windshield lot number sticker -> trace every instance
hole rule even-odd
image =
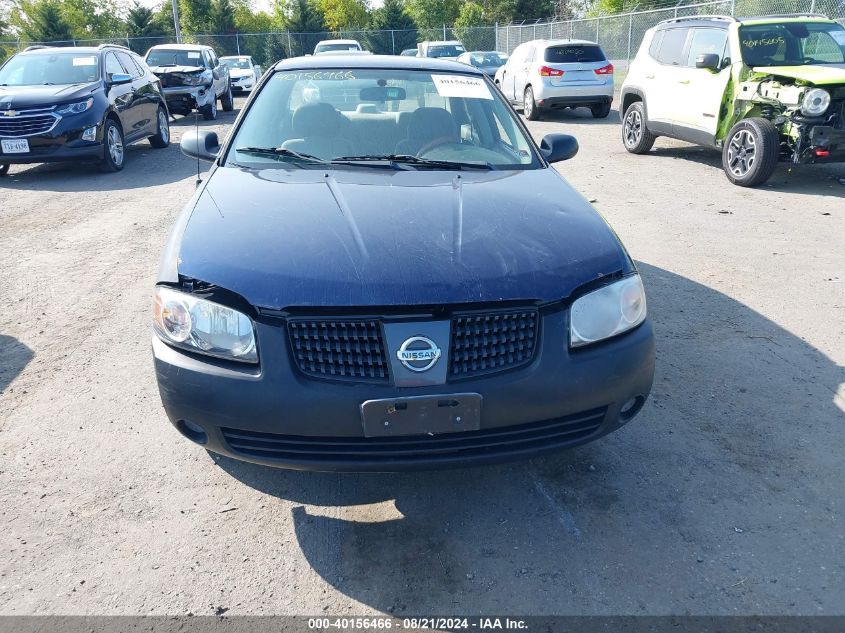
[[[186,56],[190,59],[198,59],[200,58],[200,54],[199,52],[195,52],[189,51]]]
[[[439,96],[446,97],[484,99],[492,100],[493,97],[483,79],[476,77],[453,75],[431,75]]]
[[[96,66],[96,57],[90,56],[92,57],[73,57],[72,63],[74,67],[89,66]]]

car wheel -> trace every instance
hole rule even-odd
[[[770,178],[776,167],[779,156],[779,132],[770,120],[759,118],[750,118],[738,122],[730,131],[723,149],[723,168],[729,180],[734,184],[746,187],[752,187],[763,183]]]
[[[231,84],[229,84],[227,88],[226,92],[221,98],[221,103],[223,111],[228,112],[233,111],[234,107],[233,95],[232,90]]]
[[[203,107],[202,112],[204,120],[216,120],[217,116],[217,107],[216,100],[214,100],[208,105]]]
[[[159,107],[157,114],[157,134],[149,138],[149,142],[153,148],[161,149],[169,146],[170,140],[169,120],[167,114],[163,108]]]
[[[3,176],[7,174],[11,166],[7,163],[0,163],[0,176]]]
[[[624,117],[622,129],[623,133],[623,143],[627,151],[636,154],[643,154],[648,152],[652,147],[656,138],[648,129],[646,123],[645,109],[642,102],[634,102],[627,110]]]
[[[611,105],[607,101],[602,103],[592,105],[590,108],[593,118],[607,118],[611,110]]]
[[[533,89],[529,86],[524,90],[523,108],[523,112],[526,119],[534,121],[539,119],[539,110],[534,99]]]
[[[103,131],[104,147],[104,157],[100,164],[101,169],[106,172],[116,172],[121,170],[124,166],[125,154],[124,137],[121,129],[115,121],[109,118],[105,120]]]

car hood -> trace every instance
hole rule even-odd
[[[203,67],[197,66],[151,66],[150,69],[154,74],[159,75],[175,73],[193,73],[205,70]]]
[[[827,64],[823,65],[786,66],[770,67],[754,67],[753,72],[768,75],[775,75],[805,82],[816,85],[845,84],[845,64]]]
[[[552,169],[483,172],[387,171],[363,168],[344,170],[253,170],[218,167],[201,192],[186,224],[174,230],[182,239],[172,240],[163,261],[178,262],[178,274],[234,291],[256,306],[279,309],[300,306],[379,306],[455,304],[512,300],[555,301],[568,297],[575,288],[603,276],[634,268],[616,236],[600,215]]]
[[[0,86],[0,110],[19,109],[29,107],[48,106],[85,98],[97,89],[98,83],[88,84],[55,85],[45,86]]]

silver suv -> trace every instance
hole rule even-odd
[[[522,106],[525,117],[531,120],[539,119],[544,110],[584,106],[589,107],[594,118],[606,118],[610,112],[614,89],[613,66],[597,43],[581,40],[535,40],[518,45],[505,65],[496,72],[495,82],[505,96],[513,103]]]
[[[234,107],[232,89],[228,67],[221,62],[212,48],[207,46],[184,44],[155,45],[146,52],[145,60],[148,66],[159,77],[170,113],[186,115],[195,110],[201,112],[206,120],[217,119],[217,101],[219,100],[224,111],[232,111]]]

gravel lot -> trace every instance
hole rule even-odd
[[[629,156],[621,146],[618,114],[596,123],[585,113],[562,113],[530,126],[537,137],[558,130],[578,135],[582,152],[559,168],[617,230],[644,274],[658,341],[658,366],[653,396],[636,422],[594,444],[533,462],[436,473],[356,476],[284,472],[217,458],[182,439],[168,423],[158,400],[149,345],[151,287],[168,227],[194,189],[194,164],[174,146],[159,152],[144,144],[129,149],[125,171],[108,176],[86,166],[15,166],[0,189],[0,614],[356,614],[382,612],[402,614],[845,614],[845,469],[842,454],[845,413],[845,187],[845,166],[778,171],[768,186],[752,191],[728,185],[717,154],[664,140],[650,156]],[[193,123],[186,119],[173,125],[175,140]],[[233,117],[229,113],[215,125],[224,134]]]

